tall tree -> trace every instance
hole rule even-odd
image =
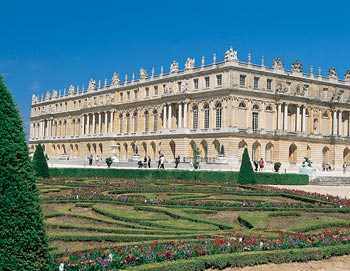
[[[33,163],[34,169],[36,173],[36,176],[44,178],[48,178],[49,176],[49,170],[46,157],[45,158],[43,148],[39,143],[36,147],[33,158]]]
[[[256,183],[255,174],[253,170],[251,162],[249,156],[247,148],[245,148],[242,156],[242,160],[239,173],[238,179],[238,183],[243,184],[252,184]]]
[[[1,270],[50,270],[49,263],[50,257],[48,251],[47,239],[43,222],[43,215],[39,203],[38,190],[36,186],[36,179],[33,168],[31,163],[23,129],[23,124],[13,99],[4,82],[0,75],[0,182],[0,264]]]

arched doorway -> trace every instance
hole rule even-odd
[[[242,159],[243,152],[246,147],[247,147],[247,143],[243,140],[239,142],[238,147],[238,160],[241,161]]]
[[[350,162],[350,149],[347,147],[346,147],[343,152],[343,161],[345,161],[348,165]]]
[[[172,139],[169,143],[172,155],[173,158],[175,158],[176,152],[176,145],[174,141]]]
[[[297,163],[297,146],[293,143],[294,144],[290,145],[289,150],[289,162],[295,164]]]
[[[251,159],[255,161],[259,161],[261,157],[261,145],[260,143],[256,141],[253,145],[252,148],[252,154]]]

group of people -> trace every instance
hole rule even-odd
[[[91,153],[89,157],[88,158],[90,167],[91,165],[92,167],[93,163],[94,158],[92,154]],[[95,160],[95,165],[98,165],[99,159],[98,155],[96,155]]]
[[[146,167],[151,168],[151,159],[149,155],[147,159],[147,157],[144,157],[144,161],[142,162],[140,159],[137,164],[138,164],[138,168],[143,168],[141,167],[148,168]]]
[[[264,171],[265,160],[264,162],[263,158],[262,158],[258,161],[259,160],[254,160],[255,171]]]
[[[141,159],[137,162],[138,168],[151,168],[151,158],[149,155],[147,159],[147,157],[144,157],[143,163]],[[158,164],[157,168],[160,169],[165,169],[164,164],[165,166],[165,158],[163,154],[160,154],[158,162]],[[180,156],[177,156],[175,159],[175,168],[178,168],[178,166],[180,162]]]

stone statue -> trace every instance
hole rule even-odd
[[[70,85],[69,89],[69,93],[68,91],[69,95],[73,95],[75,90],[75,89],[73,85]]]
[[[179,71],[179,67],[178,62],[177,63],[174,59],[170,66],[170,73],[174,73]]]
[[[279,58],[281,57],[277,57],[273,59],[273,66],[274,70],[282,70],[284,69],[284,65],[281,59]]]
[[[304,167],[308,166],[309,167],[313,167],[311,166],[312,162],[308,157],[304,157],[304,161],[302,165]]]
[[[144,68],[140,68],[140,79],[146,79],[148,76],[146,70]]]
[[[92,90],[96,89],[96,81],[91,78],[88,85],[88,90]]]
[[[58,97],[58,93],[57,90],[54,89],[51,97],[53,98],[57,98]]]
[[[189,69],[193,69],[195,64],[195,59],[187,58],[185,65],[185,69],[187,70]]]
[[[47,91],[45,96],[45,100],[50,100],[51,96],[50,92],[48,91]]]
[[[224,59],[226,63],[227,62],[238,61],[237,52],[238,51],[234,51],[232,47],[232,45],[229,50],[226,51]]]
[[[174,91],[174,83],[170,83],[166,85],[164,90],[164,94],[172,94]]]
[[[299,60],[296,60],[292,65],[292,72],[302,73],[303,71],[303,65],[300,61],[299,63]]]
[[[188,91],[188,83],[189,85],[188,80],[183,80],[185,81],[181,82],[181,84],[180,88],[182,93],[184,93]]]
[[[110,85],[114,86],[118,86],[120,83],[119,75],[115,72],[114,73],[112,79],[112,84]]]
[[[334,79],[336,80],[338,79],[337,72],[335,67],[333,67],[329,69],[328,72],[328,76],[330,79]]]
[[[317,118],[315,118],[313,122],[313,129],[316,130],[317,130],[319,126],[319,122]]]
[[[348,70],[344,75],[344,81],[346,82],[350,82],[350,70]]]

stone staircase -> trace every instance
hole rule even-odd
[[[331,186],[350,186],[350,176],[317,176],[316,178],[310,179],[309,184],[312,185]]]

